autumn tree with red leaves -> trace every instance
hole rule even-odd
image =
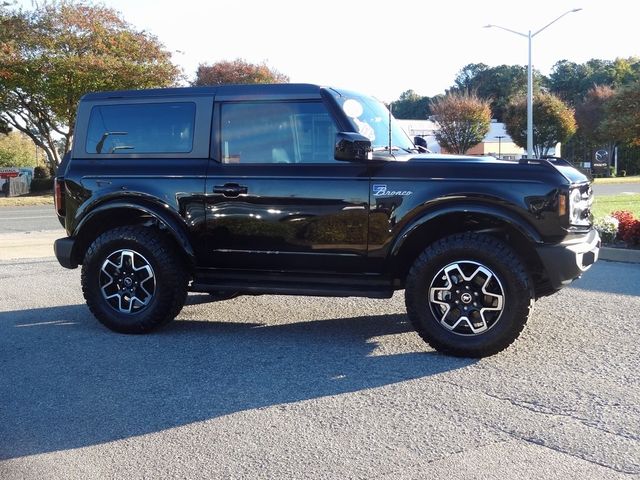
[[[434,99],[429,106],[439,126],[435,134],[437,142],[448,151],[452,153],[463,154],[482,141],[490,129],[491,117],[490,102],[475,95],[465,92],[451,92],[444,96]]]
[[[289,77],[268,66],[264,62],[259,64],[252,64],[241,58],[230,61],[221,61],[211,65],[207,64],[200,64],[196,73],[196,79],[192,84],[195,86],[200,86],[230,84],[258,84],[285,83],[289,82]]]

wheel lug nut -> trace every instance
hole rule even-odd
[[[460,303],[458,299],[457,301],[456,299],[455,304],[459,304]]]

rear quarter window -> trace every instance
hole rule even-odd
[[[193,148],[196,105],[191,102],[177,102],[173,103],[165,103],[102,105],[94,106],[91,110],[87,131],[85,150],[87,154],[151,154],[174,153],[190,153]]]

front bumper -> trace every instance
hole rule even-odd
[[[75,241],[75,237],[65,237],[54,241],[54,249],[55,255],[60,265],[64,267],[69,269],[73,269],[77,268],[78,264],[75,260],[73,252]]]
[[[598,233],[595,229],[591,229],[588,233],[578,239],[553,245],[545,245],[537,247],[537,252],[545,270],[550,283],[553,289],[557,290],[565,286],[578,278],[596,262],[598,258],[601,241]]]

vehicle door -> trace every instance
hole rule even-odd
[[[366,257],[369,201],[367,164],[335,161],[334,154],[336,123],[318,94],[318,99],[263,101],[224,100],[216,103],[214,110],[214,146],[206,183],[206,215],[208,260],[209,266],[244,269],[348,272],[361,269]]]

